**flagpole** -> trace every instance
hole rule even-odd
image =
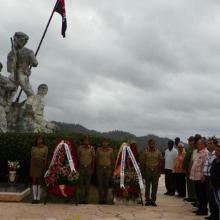
[[[41,38],[40,42],[35,53],[35,55],[36,57],[38,53],[40,48],[45,36],[50,23],[55,11],[55,7],[56,8],[59,1],[60,0],[57,0],[52,12],[49,19],[43,34]]]
[[[51,21],[54,14],[56,8],[59,1],[60,0],[57,0],[52,12],[50,16],[45,29],[42,36],[37,48],[36,53],[35,51],[35,55],[36,57],[40,49],[42,43],[44,39],[46,34]],[[16,100],[17,104],[19,101],[20,97],[23,90],[21,88],[18,95],[18,96]],[[31,70],[31,67],[30,68]]]

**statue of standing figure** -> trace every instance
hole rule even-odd
[[[25,47],[29,39],[28,35],[22,32],[16,32],[11,40],[12,48],[7,57],[7,71],[11,74],[7,77],[0,75],[0,132],[14,131],[19,132],[42,132],[49,133],[54,131],[55,125],[45,120],[43,116],[44,108],[44,97],[48,91],[48,87],[46,84],[42,84],[38,87],[38,91],[37,95],[35,95],[29,80],[31,73],[31,68],[37,66],[38,62],[33,51]],[[13,100],[19,86],[23,90],[27,97],[27,99],[21,103],[13,102]],[[2,68],[2,65],[0,65],[0,73]]]
[[[12,48],[8,55],[7,60],[7,71],[13,75],[14,80],[17,85],[21,87],[21,88],[25,93],[27,97],[28,98],[34,95],[34,93],[31,85],[29,81],[29,77],[31,74],[31,67],[35,67],[39,64],[35,56],[33,51],[25,47],[24,47],[27,43],[29,39],[28,35],[22,32],[16,32],[14,35],[12,42]]]

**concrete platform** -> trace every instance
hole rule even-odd
[[[6,183],[0,183],[0,201],[4,202],[8,201],[9,202],[18,202],[22,200],[22,199],[30,194],[30,187],[26,186],[28,185],[20,184],[14,184],[14,185]]]

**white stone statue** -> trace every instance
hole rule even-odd
[[[48,91],[48,87],[46,84],[42,84],[38,87],[38,91],[36,95],[35,95],[29,80],[31,73],[31,68],[37,66],[38,62],[33,51],[23,46],[28,42],[29,36],[22,32],[16,32],[11,40],[12,44],[12,48],[7,57],[7,70],[10,74],[9,78],[1,75],[2,65],[0,62],[0,132],[41,132],[50,133],[54,131],[56,127],[55,125],[49,122],[44,119],[44,98]],[[21,103],[17,102],[12,102],[19,86],[26,93],[27,99]]]
[[[7,60],[7,71],[12,74],[12,75],[18,87],[19,85],[23,91],[24,91],[28,98],[34,95],[34,93],[31,85],[29,81],[29,77],[31,74],[31,67],[35,67],[39,64],[35,56],[33,51],[25,47],[24,47],[28,41],[29,39],[28,35],[22,32],[16,32],[14,35],[12,42],[12,48],[8,55]]]
[[[9,111],[10,106],[12,102],[13,97],[16,92],[17,88],[13,81],[9,78],[6,77],[1,74],[2,67],[3,67],[1,63],[0,64],[0,132],[7,132],[7,117],[6,119],[7,114]]]
[[[29,100],[26,101],[24,105],[24,109],[25,115],[24,117],[26,117],[28,122],[32,128],[34,133],[42,132],[49,133],[53,132],[56,128],[56,127],[53,123],[49,122],[44,119],[44,106],[45,108],[44,98],[47,94],[48,90],[48,86],[45,84],[41,84],[40,86],[39,84],[37,95],[33,96],[31,99],[31,104],[29,104]]]

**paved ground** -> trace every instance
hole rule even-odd
[[[164,196],[163,193],[165,192],[164,185],[164,180],[162,176],[160,181],[157,204],[158,202],[158,207],[143,207],[140,205],[131,206],[131,205],[80,205],[77,206],[68,204],[49,204],[45,205],[41,204],[34,205],[26,203],[0,203],[0,220],[149,220],[160,220],[158,219],[169,220],[181,219],[186,220],[195,220],[204,219],[204,218],[195,216],[192,212],[193,209],[191,205],[185,202],[181,199],[174,197]],[[78,215],[81,218],[77,218]]]

